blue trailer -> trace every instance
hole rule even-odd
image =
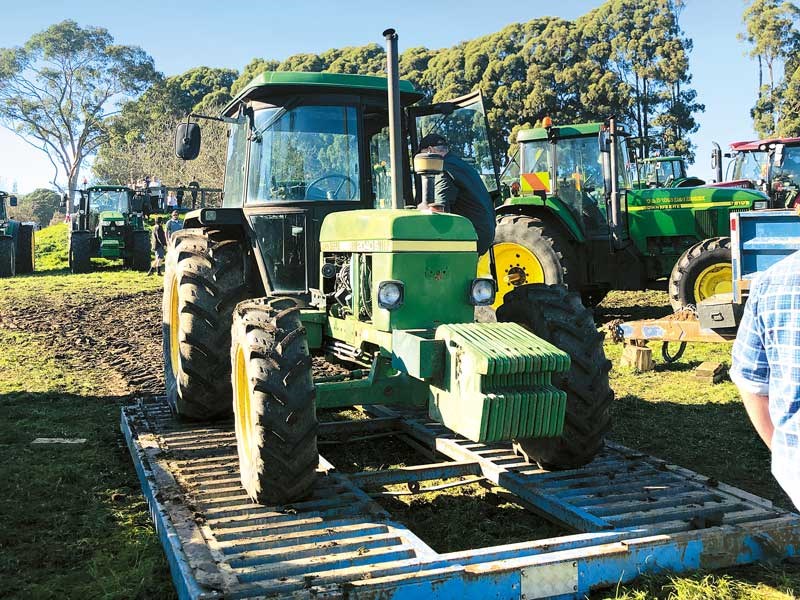
[[[659,319],[645,320],[623,323],[616,328],[616,338],[635,344],[645,344],[649,342],[663,342],[662,355],[669,363],[681,356],[686,343],[701,342],[733,342],[752,283],[759,274],[777,262],[800,249],[800,215],[797,211],[780,209],[732,213],[730,222],[731,236],[732,271],[731,291],[708,298],[683,313]],[[667,345],[673,342],[682,344],[675,353],[671,353]]]
[[[169,563],[175,587],[181,599],[237,598],[414,599],[485,599],[581,598],[594,590],[629,582],[641,575],[726,567],[793,556],[800,552],[800,516],[773,506],[769,501],[688,470],[621,446],[609,445],[591,464],[576,470],[547,472],[517,456],[509,443],[485,444],[471,442],[431,421],[425,413],[378,406],[366,409],[361,419],[321,423],[320,439],[350,439],[392,434],[430,458],[430,464],[345,474],[323,458],[319,462],[320,482],[309,499],[289,506],[264,506],[251,503],[240,483],[233,423],[191,424],[174,419],[164,398],[143,399],[122,410],[121,425]],[[561,525],[564,536],[441,554],[375,500],[390,486],[400,484],[411,494],[479,482],[504,488],[521,506]]]

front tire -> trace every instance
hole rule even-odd
[[[84,231],[72,231],[69,237],[69,266],[72,274],[87,273],[91,270],[92,240],[92,233]]]
[[[610,387],[608,375],[611,365],[605,356],[603,348],[603,335],[596,330],[591,311],[582,305],[580,297],[557,285],[528,285],[517,288],[505,296],[504,303],[495,311],[498,322],[517,322],[568,354],[571,360],[569,372],[553,377],[553,385],[567,393],[565,424],[563,434],[556,438],[515,440],[514,449],[529,461],[538,463],[542,468],[553,470],[577,468],[590,462],[603,447],[605,437],[611,426],[610,408],[614,395]]]
[[[674,266],[670,276],[669,285],[670,302],[673,310],[677,311],[689,305],[695,306],[701,301],[713,295],[732,292],[732,266],[730,237],[718,237],[704,240],[692,246],[684,252]]]
[[[163,352],[167,400],[179,416],[197,420],[211,420],[231,415],[230,353],[232,316],[235,305],[249,296],[247,282],[248,262],[243,244],[218,230],[204,229],[186,229],[173,234],[166,260],[163,299]]]
[[[16,272],[16,247],[14,239],[10,236],[0,236],[0,277],[13,277]]]
[[[262,504],[284,504],[301,500],[311,492],[315,480],[319,457],[317,446],[317,424],[312,366],[306,337],[295,301],[288,298],[263,298],[240,303],[234,313],[231,337],[231,362],[236,435],[242,484],[251,499]]]

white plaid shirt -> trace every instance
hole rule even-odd
[[[756,394],[768,396],[770,417],[775,429],[772,441],[772,473],[796,506],[800,507],[800,252],[796,252],[766,270],[757,280],[751,291],[732,351],[731,379],[741,388]]]

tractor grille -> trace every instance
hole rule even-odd
[[[719,219],[717,210],[704,210],[695,212],[695,218],[697,231],[700,239],[705,239],[719,236],[719,230],[718,223]]]

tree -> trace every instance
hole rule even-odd
[[[758,95],[756,103],[751,112],[756,131],[762,138],[774,135],[778,129],[780,120],[785,112],[781,110],[782,99],[785,86],[783,75],[779,72],[783,62],[788,58],[794,58],[800,46],[799,34],[795,27],[800,17],[800,10],[793,2],[774,0],[754,0],[743,12],[743,21],[747,32],[739,35],[739,39],[751,44],[750,56],[758,61]],[[788,114],[789,119],[794,119],[794,114]],[[766,82],[763,76],[766,69]],[[791,69],[790,77],[795,73]]]
[[[138,47],[117,45],[107,30],[99,27],[81,27],[73,21],[66,20],[34,35],[21,47],[0,50],[0,121],[30,144],[46,153],[55,170],[53,183],[60,191],[64,189],[58,182],[59,175],[65,177],[70,195],[74,194],[82,164],[106,139],[106,121],[123,99],[136,96],[156,78],[153,59]]]
[[[14,210],[14,217],[23,221],[35,221],[44,227],[49,224],[60,205],[61,195],[53,190],[44,188],[39,188],[20,198],[18,206]]]
[[[698,127],[693,115],[706,107],[696,101],[696,92],[689,87],[691,80],[688,58],[693,43],[684,36],[679,24],[679,16],[683,6],[683,0],[609,0],[600,7],[578,20],[588,57],[617,78],[620,93],[610,105],[620,109],[625,121],[633,125],[639,144],[640,156],[647,156],[656,133],[665,149],[693,160],[693,146],[688,138]],[[631,101],[623,100],[627,95]]]
[[[177,124],[191,112],[214,115],[231,100],[231,87],[237,79],[237,71],[229,69],[220,69],[201,66],[189,70],[182,74],[160,80],[139,98],[125,104],[119,114],[110,119],[108,141],[100,149],[93,167],[94,174],[99,180],[109,183],[125,183],[142,179],[146,175],[157,175],[170,186],[196,179],[208,187],[221,187],[224,166],[225,128],[221,123],[203,122],[203,150],[199,158],[191,163],[185,163],[174,157],[174,132]]]

